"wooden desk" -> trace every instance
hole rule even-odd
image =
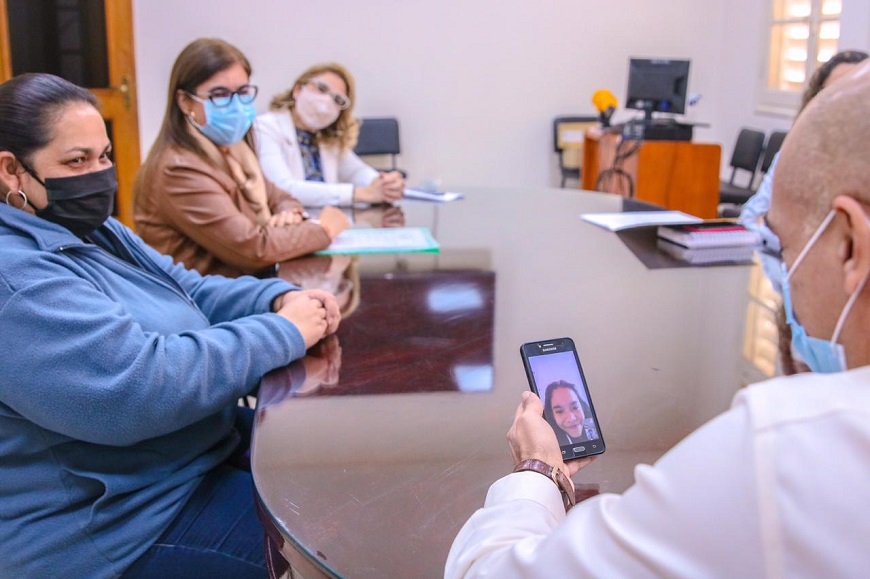
[[[518,350],[522,342],[570,335],[576,342],[609,450],[573,479],[589,491],[622,492],[632,483],[635,464],[653,461],[696,427],[727,408],[741,381],[743,330],[749,299],[750,266],[648,270],[615,234],[581,221],[580,213],[620,211],[624,200],[618,196],[560,189],[467,190],[464,201],[441,205],[404,201],[408,226],[428,226],[443,248],[440,254],[362,256],[358,262],[360,307],[342,323],[335,339],[312,349],[305,359],[267,376],[261,384],[252,452],[253,477],[272,546],[307,579],[319,576],[380,577],[441,577],[448,550],[461,525],[483,502],[489,485],[512,469],[505,436],[527,383]]]
[[[634,183],[634,195],[636,199],[652,203],[670,209],[678,210],[704,218],[716,218],[719,197],[721,145],[674,141],[644,141],[638,151],[622,162],[622,168]],[[612,167],[618,150],[623,152],[636,145],[631,141],[623,141],[620,135],[605,133],[600,129],[593,129],[586,132],[583,153],[583,166],[581,187],[586,190],[600,190],[629,196],[628,180],[624,178],[607,179],[600,188],[596,186],[599,175]]]

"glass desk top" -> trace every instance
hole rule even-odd
[[[290,279],[343,277],[353,296],[343,300],[350,312],[334,337],[314,347],[305,359],[267,375],[260,389],[252,455],[253,474],[262,511],[284,555],[307,576],[318,573],[356,577],[439,577],[453,538],[472,512],[483,504],[488,485],[512,470],[506,435],[522,392],[528,388],[518,351],[524,341],[570,336],[576,343],[608,451],[573,479],[590,492],[622,492],[632,483],[634,465],[653,461],[691,431],[725,409],[743,382],[744,329],[755,266],[648,269],[616,234],[581,221],[581,213],[622,210],[621,196],[553,189],[467,190],[465,200],[451,203],[402,202],[406,225],[428,227],[441,246],[440,254],[365,255],[358,259],[281,264],[280,274]]]

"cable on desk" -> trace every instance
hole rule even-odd
[[[625,134],[631,134],[631,131],[624,131],[623,136],[617,146],[613,163],[611,167],[601,172],[596,180],[595,189],[599,191],[611,191],[610,187],[614,180],[623,179],[627,182],[629,195],[629,199],[634,197],[634,183],[632,177],[622,167],[623,162],[638,152],[642,144],[642,139],[635,139],[625,138]],[[633,145],[626,148],[628,144]]]

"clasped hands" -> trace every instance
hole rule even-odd
[[[512,457],[515,465],[529,459],[537,459],[551,466],[558,467],[570,477],[577,473],[581,469],[591,463],[594,458],[590,457],[563,462],[560,448],[555,434],[551,426],[543,417],[543,405],[539,397],[532,392],[525,391],[515,413],[514,421],[508,433],[507,437]]]
[[[399,200],[404,195],[405,182],[404,178],[400,172],[396,171],[379,173],[368,186],[355,187],[353,201],[364,203],[392,203]]]
[[[301,333],[307,349],[314,345],[322,338],[335,332],[338,328],[341,316],[335,296],[327,291],[316,289],[292,291],[280,295],[274,300],[272,308],[274,312],[283,317],[295,325]]]

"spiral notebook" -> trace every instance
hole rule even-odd
[[[730,247],[737,246],[754,246],[760,244],[760,238],[758,234],[735,222],[729,221],[713,220],[695,224],[664,226],[658,227],[658,236],[685,247],[694,248]]]
[[[661,251],[680,261],[695,265],[724,264],[728,263],[739,264],[751,263],[754,255],[754,246],[750,245],[691,248],[685,247],[661,238],[657,240],[657,248]]]

